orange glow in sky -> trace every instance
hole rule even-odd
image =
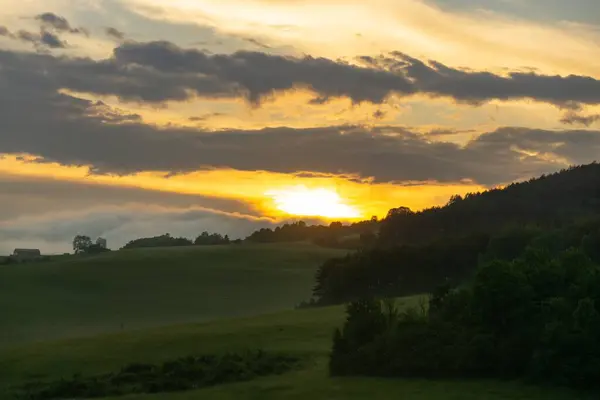
[[[351,219],[362,217],[361,213],[354,207],[347,205],[335,190],[324,188],[318,188],[312,189],[302,185],[287,189],[267,191],[266,195],[272,198],[276,205],[277,209],[288,214],[299,216],[309,216],[329,218]]]

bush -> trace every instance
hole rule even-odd
[[[30,400],[46,400],[72,398],[92,398],[142,393],[154,393],[182,391],[231,382],[248,380],[256,377],[283,373],[299,365],[299,358],[278,354],[269,354],[262,351],[255,351],[238,354],[232,353],[221,355],[206,355],[195,357],[187,357],[171,361],[158,365],[133,363],[114,373],[91,377],[76,375],[70,379],[63,379],[49,383],[39,382],[31,383],[21,388],[17,393],[18,398]]]
[[[528,248],[520,257],[512,261],[498,260],[482,262],[471,284],[459,289],[443,287],[430,295],[428,312],[390,313],[385,301],[365,300],[350,303],[347,308],[347,318],[343,329],[335,331],[329,371],[334,375],[367,375],[390,376],[524,378],[536,381],[548,381],[581,388],[600,388],[600,268],[581,250],[569,249],[556,254],[545,249]]]

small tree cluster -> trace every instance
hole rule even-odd
[[[96,254],[108,251],[110,251],[106,246],[106,239],[99,237],[94,244],[90,237],[85,235],[76,235],[73,241],[73,249],[76,254]]]
[[[245,239],[248,241],[262,243],[293,242],[310,241],[320,246],[326,247],[355,249],[364,245],[368,246],[374,243],[376,239],[375,231],[377,230],[379,223],[376,217],[373,217],[369,220],[345,225],[338,221],[332,222],[328,225],[309,225],[302,221],[284,224],[273,229],[267,228],[263,228],[254,232]],[[348,237],[356,236],[356,240],[349,240]]]
[[[572,249],[556,252],[549,248],[530,247],[516,259],[510,261],[497,259],[482,262],[471,284],[463,288],[452,290],[446,285],[431,295],[427,312],[408,311],[401,313],[378,300],[364,300],[351,303],[347,309],[347,319],[343,329],[335,332],[329,370],[335,375],[357,374],[362,375],[440,377],[484,377],[525,378],[537,381],[547,381],[582,388],[600,388],[600,267],[581,249]]]
[[[124,249],[140,248],[161,247],[191,246],[193,244],[191,240],[183,237],[174,237],[167,233],[159,236],[145,238],[141,238],[129,241],[123,248]]]
[[[222,236],[221,234],[215,233],[210,234],[204,230],[194,241],[194,245],[225,245],[230,244],[230,240],[228,235]]]

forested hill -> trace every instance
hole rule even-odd
[[[478,193],[470,193],[464,196],[453,196],[446,206],[430,208],[416,213],[402,207],[391,210],[387,217],[382,223],[380,229],[380,244],[384,246],[391,245],[428,242],[450,236],[461,236],[473,233],[494,233],[508,226],[532,224],[541,227],[557,227],[576,220],[600,213],[600,164],[594,163],[586,165],[571,167],[556,173],[513,184],[506,187]]]

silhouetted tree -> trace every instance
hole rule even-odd
[[[85,253],[90,246],[92,246],[93,242],[89,236],[81,235],[77,235],[73,240],[73,249],[76,254],[83,253]]]
[[[229,237],[227,235],[223,236],[216,233],[210,234],[205,231],[194,240],[194,245],[225,245],[230,243]]]
[[[138,248],[159,247],[168,247],[185,246],[189,246],[193,245],[192,241],[186,238],[181,237],[177,238],[173,237],[168,233],[164,234],[164,235],[147,238],[141,238],[133,240],[127,243],[123,248],[124,249]]]

